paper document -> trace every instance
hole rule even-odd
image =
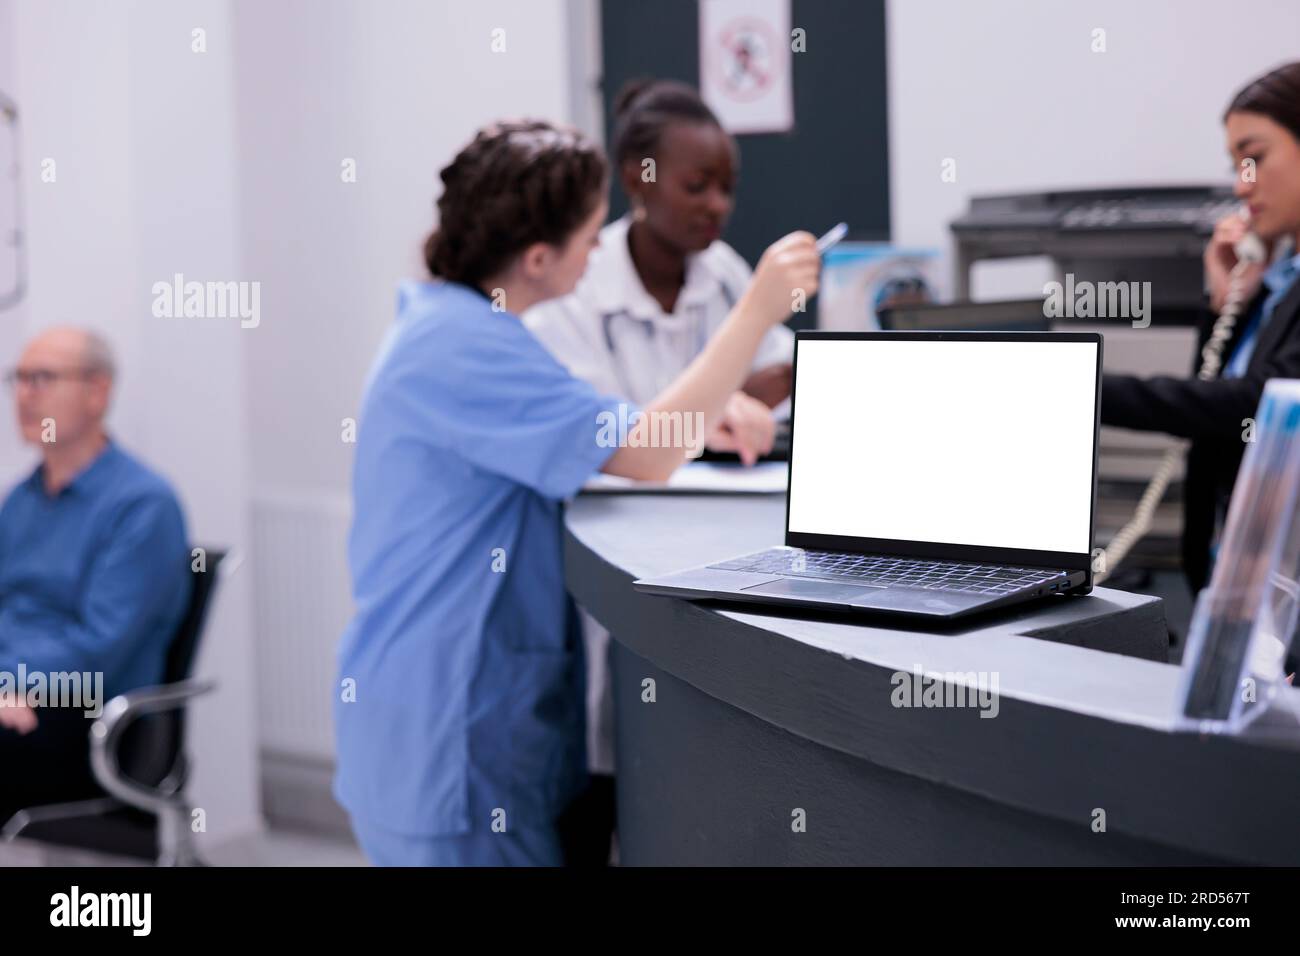
[[[689,462],[678,468],[667,482],[646,482],[603,474],[594,475],[583,487],[583,493],[707,493],[730,494],[769,494],[784,493],[787,489],[788,465],[784,462],[764,462],[748,468],[740,464],[705,462]]]

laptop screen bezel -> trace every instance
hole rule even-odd
[[[789,547],[943,560],[967,561],[1082,571],[1086,573],[1085,586],[1091,587],[1096,510],[1102,367],[1103,335],[1095,332],[1062,332],[842,331],[798,330],[795,335],[790,418],[791,442],[787,476],[785,543]],[[790,504],[793,493],[798,430],[797,422],[798,360],[801,343],[810,340],[877,340],[1092,343],[1096,345],[1092,449],[1092,477],[1087,550],[1079,553],[896,539],[886,539],[792,531],[790,525]]]

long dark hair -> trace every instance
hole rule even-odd
[[[437,204],[439,223],[424,244],[424,259],[432,276],[473,286],[496,274],[528,246],[539,241],[561,246],[598,205],[605,191],[607,165],[599,148],[577,131],[538,120],[496,123],[481,130],[440,173],[444,188]]]
[[[1296,140],[1300,143],[1300,62],[1292,62],[1271,71],[1252,81],[1236,94],[1224,114],[1224,120],[1231,112],[1249,112],[1264,115],[1289,131]]]

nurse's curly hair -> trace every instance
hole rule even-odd
[[[597,206],[605,191],[607,166],[601,150],[578,131],[541,121],[498,122],[481,130],[440,173],[444,188],[437,203],[439,227],[425,240],[424,259],[432,276],[473,286],[497,274],[527,247],[539,241],[561,246]]]

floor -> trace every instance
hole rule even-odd
[[[364,856],[354,842],[333,835],[278,829],[244,836],[203,851],[203,858],[209,865],[227,867],[354,867],[369,865]],[[0,866],[77,866],[140,865],[137,861],[127,860],[79,851],[47,847],[21,841],[6,844],[0,843]]]
[[[228,842],[207,852],[204,858],[213,866],[301,867],[348,867],[369,865],[355,842],[331,835],[283,830],[268,830]]]

